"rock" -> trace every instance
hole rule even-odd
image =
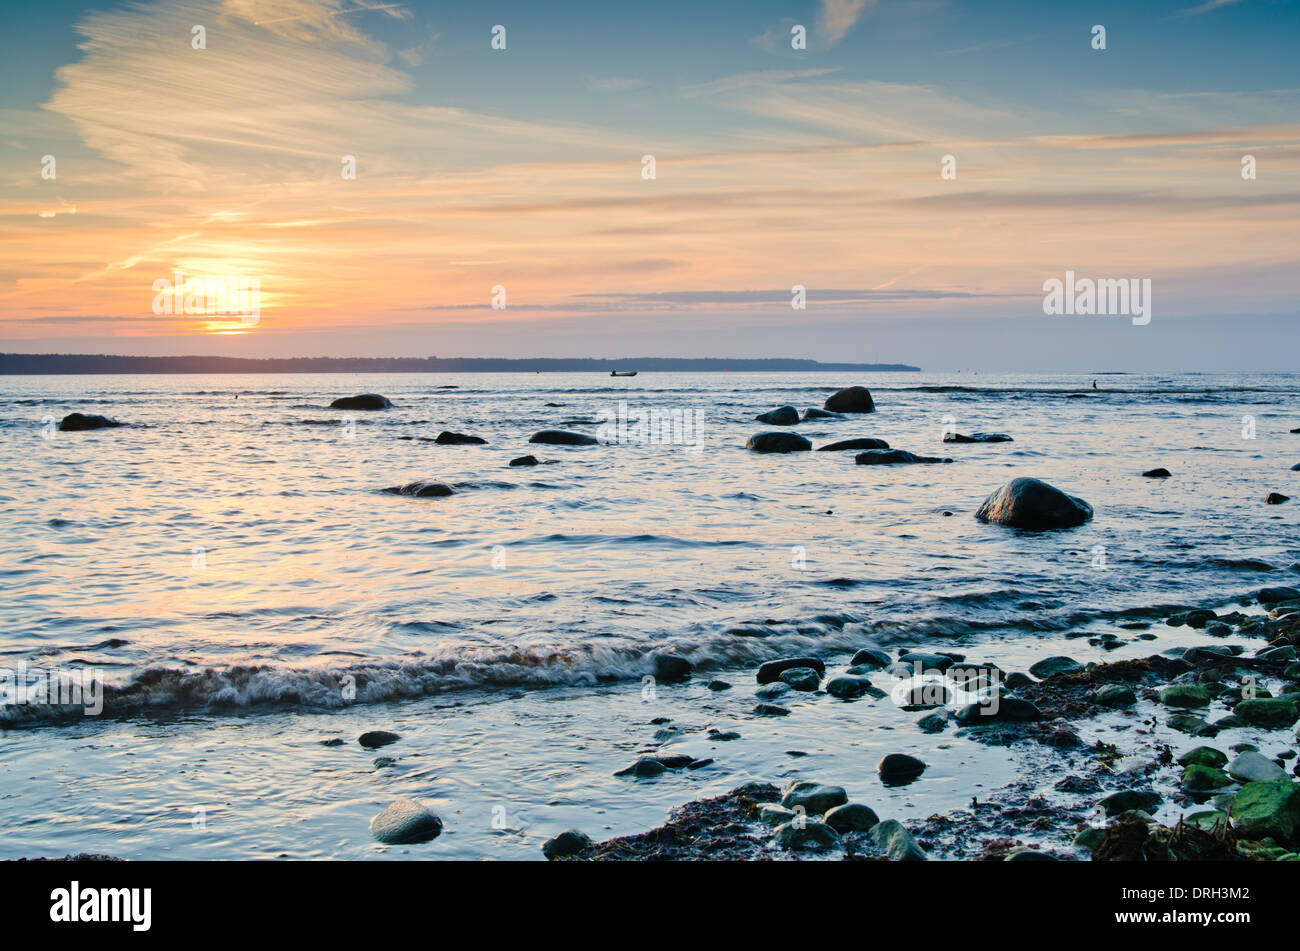
[[[115,428],[124,425],[118,421],[101,415],[74,413],[65,416],[61,421],[58,428],[64,432],[93,430],[101,428]]]
[[[942,682],[929,681],[914,685],[904,690],[901,697],[895,694],[896,699],[901,700],[901,707],[906,710],[945,706],[952,701],[952,694]]]
[[[1182,821],[1188,825],[1209,832],[1221,829],[1228,818],[1228,813],[1216,810],[1207,810],[1184,816]]]
[[[1043,852],[1036,849],[1025,847],[1020,847],[1009,852],[1004,860],[1009,862],[1016,861],[1040,861],[1057,862],[1061,860],[1052,854]]]
[[[1292,587],[1267,587],[1259,590],[1256,596],[1259,603],[1265,605],[1300,599],[1300,591]]]
[[[813,445],[805,438],[795,433],[785,432],[766,432],[751,436],[746,443],[746,450],[762,453],[783,453],[811,451]]]
[[[826,682],[825,691],[832,696],[842,699],[854,699],[864,695],[870,695],[877,699],[884,697],[886,693],[873,685],[866,677],[850,675],[843,675],[832,678]]]
[[[838,413],[871,413],[875,411],[874,402],[869,391],[865,388],[860,386],[853,386],[839,391],[828,398],[823,405],[825,410]]]
[[[796,425],[799,421],[799,412],[792,406],[786,405],[761,414],[754,418],[758,421],[769,425],[784,426]]]
[[[920,715],[914,722],[924,733],[936,733],[941,732],[947,727],[948,719],[947,711],[934,711]]]
[[[956,433],[944,433],[942,442],[949,443],[988,443],[1013,441],[1009,435],[1000,433],[974,433],[967,435]]]
[[[668,683],[680,682],[689,679],[693,670],[693,665],[689,660],[673,654],[656,652],[651,657],[653,675],[657,681]]]
[[[1296,841],[1300,832],[1300,785],[1286,780],[1273,782],[1251,782],[1244,785],[1234,798],[1231,809],[1231,816],[1238,838],[1258,840],[1267,837],[1289,843]]]
[[[370,834],[379,841],[388,844],[410,844],[428,841],[438,836],[443,828],[442,820],[417,801],[399,798],[371,819]]]
[[[1271,782],[1288,779],[1287,772],[1271,760],[1256,751],[1246,751],[1239,754],[1228,767],[1228,774],[1233,778],[1243,783],[1252,782]]]
[[[444,497],[454,494],[453,490],[448,486],[442,483],[427,481],[415,481],[402,486],[390,487],[381,490],[385,493],[419,498]]]
[[[386,768],[395,766],[397,761],[394,758],[385,756],[374,758],[372,765],[376,768]]]
[[[904,785],[910,783],[921,775],[926,768],[926,764],[918,758],[906,754],[894,753],[887,755],[880,760],[877,766],[877,770],[881,780],[886,785]]]
[[[807,421],[817,419],[842,419],[846,418],[843,414],[831,412],[822,409],[814,408],[807,408],[802,416],[803,421]]]
[[[1017,690],[1032,685],[1037,682],[1025,673],[1019,671],[1015,671],[1007,675],[1006,680],[1006,685],[1008,689]]]
[[[1220,769],[1228,763],[1228,758],[1226,754],[1214,748],[1206,746],[1199,746],[1188,751],[1178,757],[1177,761],[1181,766],[1198,765]]]
[[[974,514],[977,519],[1011,527],[1037,531],[1077,526],[1093,518],[1093,509],[1081,499],[1071,496],[1040,480],[1031,478],[1017,478],[1006,484],[990,495]]]
[[[970,726],[993,722],[1032,722],[1042,720],[1043,716],[1039,708],[1029,701],[1012,697],[1000,697],[990,701],[972,703],[965,706],[955,714],[955,719],[961,726]]]
[[[1259,698],[1240,701],[1233,709],[1233,714],[1247,725],[1272,729],[1282,728],[1295,723],[1300,715],[1294,702],[1284,698]]]
[[[657,754],[653,758],[666,768],[675,770],[689,767],[695,761],[695,757],[685,754]]]
[[[845,834],[855,832],[867,831],[879,823],[879,819],[876,813],[868,806],[855,803],[846,803],[834,807],[828,810],[823,817],[823,821],[838,833]]]
[[[1039,661],[1029,667],[1029,673],[1037,678],[1046,679],[1054,674],[1063,672],[1070,673],[1078,672],[1084,669],[1077,661],[1065,656],[1052,656]]]
[[[1160,702],[1168,706],[1180,708],[1194,708],[1208,706],[1211,699],[1208,689],[1201,685],[1175,684],[1162,688],[1159,694]]]
[[[868,438],[864,437],[838,441],[824,446],[818,447],[817,451],[868,450],[885,450],[890,448],[886,441],[874,438]]]
[[[780,681],[778,681],[759,688],[755,691],[755,696],[761,700],[772,700],[783,696],[791,692],[790,686]]]
[[[1098,703],[1106,706],[1119,707],[1133,706],[1137,700],[1135,692],[1125,685],[1111,683],[1098,688],[1093,695],[1094,700]]]
[[[731,730],[719,730],[716,728],[710,728],[708,732],[709,739],[713,741],[722,742],[734,741],[741,738],[741,733]]]
[[[852,666],[858,666],[869,665],[878,669],[890,666],[892,659],[886,652],[872,648],[864,648],[854,654],[850,662]]]
[[[710,680],[707,685],[710,690],[716,692],[731,689],[732,684],[718,679]]]
[[[389,731],[369,731],[361,735],[358,739],[359,744],[366,748],[371,749],[379,748],[388,745],[401,739],[400,735]]]
[[[1227,726],[1211,724],[1203,718],[1188,714],[1175,714],[1170,716],[1166,722],[1169,727],[1176,730],[1190,735],[1212,737]]]
[[[638,778],[650,778],[660,775],[670,768],[657,758],[649,756],[644,756],[639,758],[631,765],[615,772],[614,776],[632,776]]]
[[[782,673],[787,670],[803,667],[811,668],[820,675],[825,675],[825,664],[819,659],[808,657],[797,657],[774,660],[766,662],[760,665],[755,676],[759,685],[771,683],[779,680]]]
[[[1265,501],[1266,504],[1281,504],[1289,501],[1290,497],[1276,492],[1271,492],[1266,496]]]
[[[1103,827],[1086,827],[1077,834],[1073,840],[1073,844],[1090,852],[1095,849],[1105,837],[1106,831]]]
[[[855,463],[859,465],[927,464],[951,463],[953,459],[947,458],[918,456],[906,451],[895,449],[872,449],[858,454],[855,458]]]
[[[756,806],[758,820],[764,824],[776,826],[793,821],[797,814],[778,803],[761,803]]]
[[[816,670],[808,667],[799,667],[785,670],[780,674],[780,680],[796,690],[803,692],[811,692],[817,690],[821,682],[820,676]]]
[[[394,405],[385,397],[377,394],[361,394],[354,396],[337,398],[330,404],[330,408],[348,410],[363,410],[370,411],[390,408]]]
[[[480,437],[446,431],[442,431],[435,440],[435,443],[442,445],[485,444],[486,440]]]
[[[874,827],[869,834],[878,845],[884,849],[889,860],[894,861],[926,861],[927,856],[910,833],[897,820],[885,820]]]
[[[585,834],[579,830],[569,829],[547,840],[542,846],[543,854],[548,860],[552,860],[580,855],[593,846],[592,840]]]
[[[900,662],[915,669],[919,664],[921,672],[943,672],[949,669],[956,661],[951,657],[945,654],[938,654],[920,651],[907,651],[900,656]]]
[[[508,466],[515,467],[534,466],[539,464],[535,456],[531,455],[526,455],[511,460]]]
[[[1104,797],[1099,804],[1107,816],[1115,816],[1127,811],[1136,810],[1150,813],[1163,801],[1160,795],[1151,790],[1122,790]]]
[[[810,781],[797,781],[791,783],[781,800],[782,806],[793,811],[801,808],[808,814],[820,814],[847,802],[847,793],[842,787],[818,784]]]
[[[768,782],[756,780],[750,780],[732,789],[731,795],[749,799],[754,802],[768,802],[778,799],[781,793],[777,786]]]
[[[1231,785],[1232,781],[1227,774],[1218,769],[1201,765],[1192,764],[1185,767],[1182,776],[1182,784],[1186,789],[1194,791],[1206,791],[1218,789]]]
[[[835,848],[840,844],[840,835],[822,822],[811,820],[803,820],[795,822],[789,822],[777,827],[774,831],[773,836],[775,843],[783,848],[795,850],[819,850]]]
[[[777,705],[765,703],[758,703],[752,710],[753,714],[761,716],[786,716],[791,712],[786,708]]]
[[[1171,476],[1171,473],[1165,468],[1162,467],[1144,471],[1141,475],[1148,478],[1167,478]]]
[[[583,446],[598,445],[598,440],[594,437],[588,435],[559,430],[544,430],[533,434],[529,439],[529,443],[540,444],[577,446]]]

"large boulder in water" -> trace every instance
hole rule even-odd
[[[421,498],[436,497],[444,497],[453,494],[453,490],[445,484],[428,481],[417,481],[401,486],[383,489],[385,493]]]
[[[393,404],[385,397],[377,394],[362,394],[354,396],[337,398],[330,404],[330,408],[348,410],[377,410],[391,408]]]
[[[890,448],[887,442],[880,439],[863,437],[839,441],[820,447],[816,451],[867,450],[873,450],[878,449],[885,450]]]
[[[756,417],[757,421],[770,425],[783,426],[795,425],[800,421],[798,411],[792,406],[786,405],[761,414]]]
[[[806,451],[812,451],[812,444],[805,438],[797,434],[788,432],[767,432],[753,435],[747,440],[746,449],[762,453],[784,453]]]
[[[64,417],[61,421],[59,427],[59,431],[82,431],[98,429],[119,427],[123,424],[114,419],[108,418],[101,415],[88,415],[74,412]]]
[[[544,430],[536,433],[530,438],[529,443],[579,446],[594,445],[598,444],[598,440],[591,436],[567,431],[555,430]]]
[[[370,832],[375,839],[386,844],[409,844],[429,841],[441,833],[443,826],[442,820],[417,801],[399,798],[371,819]]]
[[[1093,510],[1088,503],[1037,479],[1029,478],[1017,478],[1006,484],[990,495],[976,511],[975,516],[978,520],[1029,530],[1044,530],[1077,526],[1092,518]]]
[[[895,449],[871,449],[855,456],[855,463],[859,465],[927,464],[944,463],[952,463],[952,458],[918,456],[907,451]]]
[[[824,402],[824,409],[832,412],[843,413],[870,413],[875,411],[874,402],[870,393],[866,388],[859,386],[854,386],[838,391]]]

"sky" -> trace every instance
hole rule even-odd
[[[1295,370],[1300,327],[1300,1],[1012,2],[1001,0],[787,0],[434,4],[347,0],[219,0],[96,4],[50,0],[0,9],[0,351],[251,356],[781,356],[910,363],[934,370]],[[1080,279],[1151,281],[1150,322],[1112,315],[1047,316],[1044,283],[1072,271]],[[256,313],[222,314],[201,294],[188,311],[166,288],[179,274],[185,288],[256,287]]]

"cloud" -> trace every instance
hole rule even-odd
[[[1198,15],[1243,2],[1243,0],[1208,0],[1208,2],[1203,3],[1198,6],[1184,9],[1179,11],[1177,15],[1184,16]]]
[[[839,43],[857,23],[867,8],[875,5],[876,0],[821,0],[817,24],[819,32],[828,48]]]
[[[587,77],[587,83],[592,89],[602,92],[616,92],[631,91],[644,88],[648,85],[644,79],[631,77]]]

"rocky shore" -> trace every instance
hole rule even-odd
[[[853,802],[834,781],[746,782],[724,795],[686,803],[672,811],[664,825],[643,833],[594,842],[578,829],[548,839],[542,850],[552,860],[766,860],[1225,861],[1300,861],[1300,794],[1297,723],[1300,718],[1300,592],[1291,587],[1261,588],[1249,613],[1192,608],[1165,617],[1168,627],[1191,627],[1220,642],[1110,663],[1080,664],[1065,656],[1044,657],[1026,672],[1004,672],[993,662],[972,663],[960,654],[899,648],[896,658],[872,647],[860,650],[840,673],[816,658],[790,658],[761,665],[755,672],[756,717],[783,710],[775,701],[795,691],[834,702],[894,700],[920,733],[950,730],[961,741],[1016,748],[1021,764],[1017,780],[981,798],[973,788],[969,806],[905,823],[877,814],[870,802]],[[925,781],[925,763],[901,746],[881,760],[876,769],[885,786]],[[659,767],[627,770],[634,781],[694,764],[658,761],[652,752],[636,762]],[[1122,625],[1148,640],[1151,621],[1138,620]],[[1125,746],[1098,736],[1127,737]]]

